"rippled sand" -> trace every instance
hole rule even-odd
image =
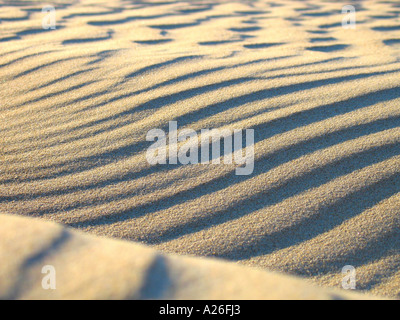
[[[303,281],[341,289],[343,267],[350,264],[357,269],[357,289],[381,296],[400,297],[400,6],[397,1],[364,1],[357,4],[357,26],[355,30],[342,28],[342,3],[315,1],[122,1],[81,0],[77,1],[56,1],[57,30],[42,30],[42,4],[38,1],[0,1],[0,208],[3,212],[54,221],[92,234],[140,242],[166,253],[195,255],[227,259],[243,265],[305,277]],[[145,138],[148,131],[155,128],[166,128],[172,119],[182,128],[255,129],[255,170],[251,176],[236,176],[234,165],[149,165],[145,157],[150,143]],[[18,259],[30,257],[16,222],[13,241],[0,233],[0,247],[6,252],[15,245]],[[20,279],[1,289],[5,296],[26,297],[18,288],[27,273],[19,272]],[[133,248],[132,256],[145,256],[146,250],[136,244],[122,244]],[[89,238],[98,249],[107,240]],[[72,246],[77,240],[67,237],[62,245]],[[128,297],[116,289],[109,294],[115,297]],[[1,219],[13,226],[12,219],[5,215]],[[100,264],[109,261],[93,254]],[[141,276],[124,271],[126,278]],[[29,226],[31,220],[21,220],[21,224]],[[263,273],[266,287],[270,278]],[[124,269],[122,253],[119,270]]]

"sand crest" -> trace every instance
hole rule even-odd
[[[144,246],[132,243],[90,236],[64,228],[58,224],[12,216],[0,215],[0,257],[3,262],[0,272],[0,299],[185,299],[321,299],[325,300],[338,299],[375,299],[373,297],[313,287],[306,281],[211,259],[182,257],[171,255],[164,255]],[[46,284],[47,266],[55,267],[55,290],[44,290],[42,283]]]
[[[0,210],[10,214],[49,220],[93,235],[132,241],[169,254],[222,258],[243,265],[303,277],[315,284],[338,289],[342,287],[342,267],[351,264],[357,271],[357,289],[375,295],[397,298],[400,292],[400,9],[398,1],[364,1],[356,3],[357,29],[343,29],[342,2],[332,1],[139,1],[109,0],[52,1],[56,11],[57,29],[44,30],[42,1],[2,1],[0,6]],[[237,165],[150,165],[145,157],[150,144],[145,135],[154,128],[167,129],[169,121],[176,121],[180,129],[254,130],[254,172],[248,176],[236,175]],[[114,266],[133,285],[126,289],[109,288],[109,297],[141,297],[134,285],[145,279],[151,263],[157,263],[159,255],[138,245],[88,238],[53,226],[37,223],[38,228],[47,234],[43,241],[50,240],[52,233],[65,232],[77,245],[77,255],[92,263],[85,253],[84,243],[99,249],[101,245],[132,248],[144,261],[136,274],[129,274],[121,261]],[[188,287],[194,298],[215,292],[216,297],[231,293],[244,298],[251,293],[229,288],[230,282],[222,280],[224,288],[195,288],[195,283]],[[36,253],[23,236],[11,242],[0,232],[4,253],[17,246],[16,260]],[[31,297],[42,294],[30,288],[21,290],[1,266],[0,273],[11,282],[1,288],[2,296]],[[182,261],[184,271],[203,267],[202,261],[165,256],[174,266]],[[220,270],[221,262],[204,262],[204,281],[213,271]],[[299,297],[308,294],[301,283],[299,291],[288,288],[287,297]],[[62,292],[60,297],[79,297],[78,286]],[[280,278],[261,272],[259,277],[276,284]],[[240,272],[234,271],[233,287],[241,288]],[[96,288],[89,286],[84,297],[97,297]],[[24,221],[1,218],[12,224],[31,225]],[[30,268],[20,274],[21,281],[30,278]],[[271,297],[261,287],[256,297]],[[178,285],[182,291],[167,296],[181,297],[186,289]],[[124,255],[116,252],[111,256],[122,260]],[[324,291],[317,291],[315,295],[330,296]],[[15,260],[16,265],[23,267],[24,262]]]

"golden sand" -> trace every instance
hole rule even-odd
[[[272,298],[329,298],[328,291],[309,288],[306,282],[338,289],[342,286],[342,268],[349,264],[357,269],[357,289],[374,295],[397,298],[400,292],[400,7],[397,1],[364,1],[357,4],[357,29],[342,29],[342,4],[335,1],[135,1],[109,0],[52,1],[57,13],[57,30],[42,30],[42,3],[38,1],[2,1],[0,10],[0,210],[9,214],[50,220],[97,236],[117,238],[146,244],[150,249],[137,244],[98,239],[32,220],[1,217],[0,255],[16,255],[8,267],[1,266],[0,296],[16,298],[45,297],[46,293],[34,288],[33,268],[22,269],[25,259],[65,232],[71,237],[66,249],[54,250],[55,260],[63,272],[79,274],[85,284],[71,283],[59,292],[61,298],[141,298],[140,285],[150,264],[160,257],[154,249],[164,252],[173,272],[189,272],[188,280],[173,278],[180,290],[161,297]],[[255,170],[251,176],[235,176],[235,165],[150,165],[146,160],[148,130],[167,127],[169,121],[177,121],[180,128],[201,129],[255,129]],[[76,269],[68,261],[73,258],[85,270],[97,260],[99,278],[109,273],[118,273],[115,284],[92,283],[91,275]],[[180,257],[175,254],[220,258],[247,266],[250,280],[241,276],[243,266],[228,265],[233,274],[229,281],[220,273],[226,263]],[[293,289],[290,278],[275,276],[273,271],[307,278]],[[190,275],[201,269],[207,288]],[[254,292],[242,291],[245,282],[259,287]],[[280,288],[274,296],[267,292],[272,285]],[[131,286],[124,288],[117,284],[125,279]],[[137,265],[137,272],[129,272],[130,263]],[[220,286],[211,285],[214,276],[220,280]],[[112,267],[106,266],[110,258],[116,263]],[[110,288],[99,294],[102,285]],[[26,280],[29,287],[18,286]],[[108,254],[101,255],[103,245]]]
[[[0,229],[2,237],[0,244],[0,257],[3,262],[0,271],[0,299],[174,299],[215,299],[219,300],[234,299],[302,299],[334,300],[351,299],[376,299],[375,297],[342,291],[330,290],[314,287],[302,280],[282,275],[239,266],[214,259],[192,258],[161,254],[151,249],[137,244],[94,237],[66,229],[56,224],[2,214],[0,218]],[[48,266],[54,267],[56,279],[53,290],[43,290],[43,282]]]

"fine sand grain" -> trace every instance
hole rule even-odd
[[[0,299],[176,299],[215,299],[219,300],[234,299],[312,299],[325,300],[362,299],[377,299],[372,296],[314,287],[302,280],[276,274],[239,266],[213,259],[181,257],[161,254],[153,250],[137,244],[89,236],[63,228],[56,224],[2,214],[0,218],[0,258],[3,263],[0,272]],[[53,266],[56,272],[55,290],[43,290],[42,285],[43,277],[42,266]],[[15,230],[25,234],[23,238]]]
[[[364,1],[356,3],[357,29],[342,29],[342,1],[160,1],[94,0],[50,1],[56,7],[57,30],[42,30],[42,1],[0,1],[0,211],[52,221],[95,235],[144,243],[149,249],[137,244],[100,239],[36,220],[1,217],[0,255],[4,260],[11,254],[14,260],[0,270],[0,297],[46,297],[34,287],[34,269],[25,261],[56,241],[54,258],[61,271],[80,274],[85,284],[72,283],[60,292],[60,297],[87,298],[166,297],[155,291],[143,289],[143,281],[157,282],[158,271],[152,273],[152,268],[169,269],[178,292],[168,291],[167,297],[191,297],[322,298],[331,297],[327,290],[308,289],[306,282],[338,289],[342,287],[342,268],[349,264],[357,269],[357,289],[373,295],[400,298],[400,6],[398,1]],[[255,129],[255,167],[252,176],[237,176],[234,165],[151,165],[146,161],[147,131],[156,128],[167,129],[169,121],[177,121],[180,129]],[[243,266],[226,265],[232,277],[224,278],[225,263],[176,256],[176,254],[220,258],[264,270],[258,271],[248,268],[249,279],[243,278]],[[120,278],[114,285],[94,283],[86,271],[95,264],[100,278],[115,271]],[[269,272],[285,273],[306,278],[294,290],[290,279]],[[246,283],[259,286],[254,293],[242,290]],[[69,259],[81,261],[82,271],[72,265]],[[132,286],[120,289],[117,284],[124,279]],[[192,278],[196,272],[202,272],[201,281]],[[212,285],[212,277],[220,281],[218,286]],[[129,272],[131,263],[136,264],[135,272]],[[102,284],[110,289],[99,294]],[[272,293],[267,289],[277,285],[277,292]],[[66,250],[60,237],[67,237]],[[154,249],[169,254],[163,258]],[[111,258],[116,265],[105,266]]]

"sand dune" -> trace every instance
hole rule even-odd
[[[1,239],[0,244],[0,256],[4,262],[0,271],[0,299],[156,299],[316,299],[320,300],[355,299],[377,299],[371,296],[328,290],[311,286],[303,280],[243,267],[217,260],[164,255],[143,246],[127,242],[111,240],[89,236],[63,228],[55,224],[25,218],[10,216],[2,214],[0,218]],[[47,283],[42,269],[50,265],[56,269],[55,290],[43,290],[42,283]],[[15,232],[17,228],[25,237]]]
[[[57,30],[42,30],[42,3],[38,1],[0,1],[0,210],[13,214],[49,220],[96,235],[139,242],[166,253],[223,258],[244,265],[305,277],[316,284],[340,289],[344,265],[353,265],[357,270],[357,290],[388,297],[400,297],[400,281],[400,6],[396,1],[357,1],[357,29],[342,29],[342,3],[325,1],[173,1],[79,0],[73,1],[53,1],[57,14]],[[255,170],[251,176],[237,176],[234,165],[151,165],[146,161],[147,131],[156,128],[166,129],[172,119],[181,127],[198,131],[205,128],[255,129]],[[134,244],[118,244],[114,246],[131,246],[146,261],[157,254]],[[108,291],[109,297],[138,297],[138,291]],[[11,283],[0,291],[5,297],[18,289]],[[29,254],[21,238],[18,260]],[[114,245],[113,241],[91,240],[96,247]],[[28,289],[17,296],[30,297],[39,294]],[[3,219],[11,224],[30,224],[22,220]],[[288,289],[288,297],[304,296],[300,293]],[[84,237],[71,233],[78,246]],[[49,227],[49,233],[59,231],[61,227]],[[38,229],[47,230],[47,225],[38,223]],[[67,291],[62,296],[72,296],[74,291]],[[259,276],[269,282],[268,273]],[[203,297],[200,289],[193,297]],[[85,296],[98,297],[94,291]],[[259,297],[267,297],[261,288]]]

